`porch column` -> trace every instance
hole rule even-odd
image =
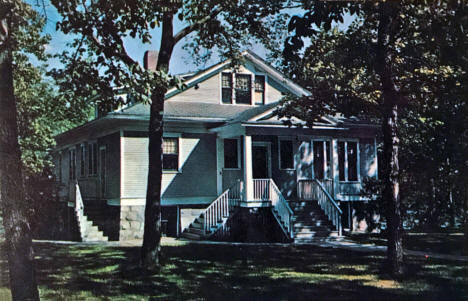
[[[244,200],[246,201],[253,200],[253,185],[252,162],[252,141],[251,136],[243,136],[243,166],[244,178],[243,176],[244,184]]]
[[[332,167],[331,167],[333,183],[333,198],[336,199],[336,194],[338,193],[339,189],[339,168],[338,163],[339,165],[338,156],[338,143],[337,139],[332,139],[331,144],[331,148],[332,158],[331,163]]]

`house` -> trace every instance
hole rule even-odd
[[[248,51],[243,53],[244,62],[233,70],[229,60],[224,61],[195,74],[185,75],[185,88],[168,90],[165,101],[162,194],[162,219],[166,235],[196,239],[203,238],[246,239],[253,232],[258,239],[291,240],[299,241],[322,235],[341,234],[342,227],[356,229],[356,208],[367,200],[359,194],[365,177],[377,178],[376,125],[341,116],[326,116],[312,127],[287,127],[273,112],[284,94],[305,95],[309,92],[288,79],[256,55]],[[76,209],[82,235],[90,239],[128,240],[142,238],[147,179],[148,147],[147,129],[149,117],[149,105],[140,103],[127,106],[58,135],[55,153],[56,175],[61,188],[61,198]]]

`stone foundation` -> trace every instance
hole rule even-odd
[[[120,222],[119,241],[126,240],[142,239],[144,230],[144,214],[145,206],[141,205],[142,206],[136,205],[138,206],[120,206]]]

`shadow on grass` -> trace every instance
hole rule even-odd
[[[239,246],[195,244],[163,247],[163,266],[158,274],[147,274],[139,268],[139,248],[121,247],[62,245],[36,243],[36,271],[42,298],[46,300],[206,300],[423,300],[464,300],[468,294],[468,268],[456,262],[434,261],[421,258],[409,257],[410,272],[406,278],[398,282],[394,281],[381,272],[384,259],[383,253],[366,253],[307,246]]]

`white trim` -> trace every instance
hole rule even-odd
[[[267,147],[267,154],[268,174],[268,178],[270,178],[272,177],[271,150],[271,142],[265,141],[253,141],[252,144],[252,154],[253,152],[253,147],[258,146],[263,147]],[[252,169],[253,167],[253,161],[252,163]]]
[[[240,137],[233,137],[231,138],[224,138],[222,139],[223,147],[223,170],[240,170],[241,168],[241,148]],[[228,168],[224,167],[224,153],[225,155],[224,148],[224,140],[227,140],[225,139],[236,140],[237,140],[237,157],[238,161],[237,164],[237,168]]]
[[[295,138],[290,136],[278,136],[278,143],[277,147],[278,155],[278,166],[279,170],[290,171],[292,171],[296,170],[295,162],[294,157],[295,152],[294,148],[294,142]],[[292,160],[292,164],[293,164],[292,168],[282,168],[281,163],[281,141],[291,141],[292,143],[292,154],[291,152]]]

